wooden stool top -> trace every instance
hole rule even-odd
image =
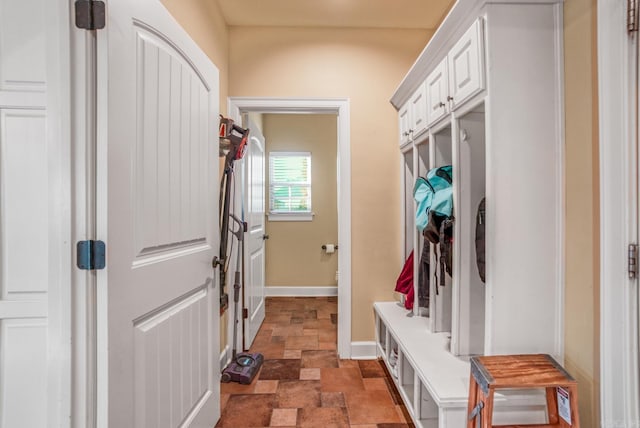
[[[477,383],[486,395],[490,388],[519,388],[538,387],[542,388],[558,386],[566,386],[575,385],[576,381],[548,354],[534,354],[530,355],[513,355],[479,356],[471,358],[471,372]]]

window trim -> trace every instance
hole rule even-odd
[[[267,212],[268,221],[312,221],[316,213],[310,212],[297,212],[299,213],[291,212],[284,213],[282,212]]]

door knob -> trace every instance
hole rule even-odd
[[[212,266],[214,269],[223,264],[222,260],[217,257],[219,256],[214,256],[212,260]]]
[[[267,234],[263,234],[262,238],[263,240],[267,240],[269,239],[269,235]]]

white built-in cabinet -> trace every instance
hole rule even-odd
[[[416,88],[407,101],[399,110],[399,124],[400,136],[399,140],[401,146],[421,138],[427,129],[427,110],[425,86],[423,82]]]
[[[466,425],[470,355],[548,353],[563,361],[563,122],[562,3],[514,0],[498,3],[481,0],[458,0],[390,100],[399,112],[404,256],[415,250],[414,278],[416,283],[414,311],[409,312],[395,301],[374,303],[378,353],[390,369],[411,416],[418,427],[457,427]],[[420,256],[426,242],[415,227],[415,204],[412,193],[415,180],[431,168],[452,164],[455,221],[452,276],[438,271],[436,248],[430,243],[430,300],[422,308],[418,301],[418,279]],[[496,423],[542,423],[547,418],[542,394],[517,391],[501,396],[493,417]],[[486,196],[486,284],[481,281],[476,264],[475,235],[477,206]],[[437,283],[433,276],[444,277],[444,287]]]
[[[427,125],[432,125],[444,117],[457,107],[461,105],[471,97],[484,89],[483,24],[479,18],[462,36],[443,59],[437,64],[427,77],[425,82],[427,109]]]

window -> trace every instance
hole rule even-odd
[[[311,152],[270,152],[269,157],[269,220],[312,220],[311,203]]]

